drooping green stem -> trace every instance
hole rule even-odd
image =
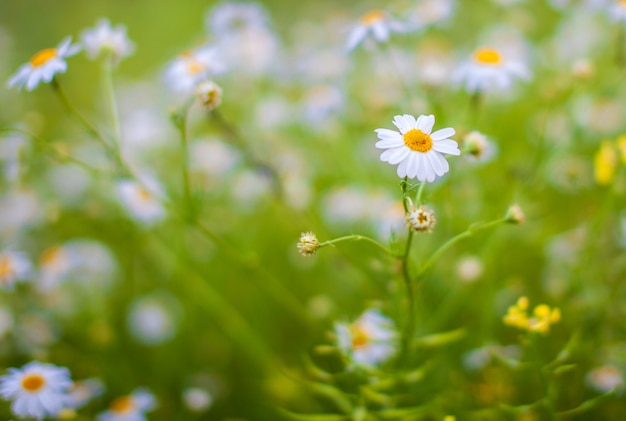
[[[399,257],[398,255],[375,240],[369,237],[360,235],[348,235],[350,236],[345,236],[330,240],[320,243],[320,247],[331,245],[344,241],[365,241],[370,243],[374,245],[383,251],[387,254],[394,257]]]
[[[193,205],[191,191],[189,171],[189,151],[188,146],[187,123],[189,111],[195,100],[193,96],[183,105],[179,111],[172,116],[173,121],[180,135],[181,143],[181,158],[182,162],[181,166],[184,201],[185,205],[184,207],[187,211],[188,216],[193,215]]]
[[[235,126],[230,123],[221,113],[218,109],[211,110],[211,116],[220,127],[229,142],[238,149],[247,163],[269,177],[272,183],[273,188],[277,198],[281,198],[283,194],[282,185],[278,172],[270,165],[256,158]]]
[[[99,142],[103,147],[119,165],[122,169],[124,166],[120,156],[115,149],[97,127],[83,116],[73,105],[68,98],[61,86],[57,78],[52,78],[51,85],[67,112],[81,123]]]
[[[451,238],[436,250],[433,254],[420,268],[416,277],[420,278],[441,256],[444,253],[455,244],[479,231],[490,228],[508,220],[505,218],[501,218],[493,221],[481,224],[475,224],[471,226],[465,231]]]

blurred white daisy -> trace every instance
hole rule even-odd
[[[0,393],[5,400],[13,400],[11,409],[16,416],[23,417],[30,417],[40,420],[48,416],[56,416],[63,408],[67,400],[67,391],[72,385],[69,369],[49,364],[44,364],[34,361],[19,369],[9,368],[9,374],[0,377]]]
[[[442,154],[460,155],[457,142],[448,138],[456,133],[453,128],[444,128],[431,133],[434,125],[435,119],[433,115],[421,115],[416,119],[411,115],[406,114],[395,116],[393,122],[400,132],[382,128],[375,130],[379,139],[375,146],[380,149],[386,149],[381,155],[380,160],[397,166],[397,173],[399,177],[417,178],[421,182],[426,181],[433,182],[437,176],[441,176],[448,172],[450,166]]]
[[[91,378],[79,381],[76,381],[70,389],[67,402],[67,406],[71,408],[79,408],[85,405],[94,398],[103,394],[105,390],[105,386],[101,380],[97,378]]]
[[[45,49],[38,52],[9,79],[8,84],[9,89],[16,85],[19,91],[25,86],[27,91],[32,91],[42,81],[47,83],[51,82],[55,74],[60,73],[64,73],[67,69],[67,64],[65,59],[80,52],[80,45],[72,45],[71,37],[67,37],[60,43],[58,47]]]
[[[396,353],[397,348],[396,343],[397,333],[393,321],[384,316],[376,309],[371,309],[364,312],[353,324],[339,323],[335,323],[335,332],[337,336],[339,348],[351,361],[358,365],[369,366],[373,366],[384,362]]]
[[[198,49],[185,51],[181,54],[169,64],[165,72],[165,77],[166,83],[170,86],[173,91],[188,94],[192,93],[196,85],[211,78],[215,74],[223,73],[226,69],[224,64],[219,57],[216,49],[210,46],[206,46]]]
[[[457,82],[463,84],[468,92],[472,93],[477,92],[482,92],[490,90],[504,90],[509,89],[515,79],[520,79],[527,80],[530,76],[529,71],[523,63],[510,57],[506,57],[501,50],[488,47],[483,47],[474,51],[471,58],[464,63],[458,68],[453,77]]]
[[[156,399],[153,394],[144,389],[137,389],[129,395],[120,397],[112,402],[108,410],[98,415],[97,419],[100,421],[147,421],[145,413],[156,407]]]
[[[268,14],[261,4],[257,3],[245,3],[223,2],[212,9],[206,18],[206,25],[208,30],[219,37],[227,37],[232,35],[237,32],[251,28],[266,28],[269,20]]]
[[[609,10],[608,10],[610,18],[614,21],[619,22],[626,24],[626,1],[622,0],[613,0],[613,4],[609,6]]]
[[[196,412],[203,412],[209,409],[213,402],[213,397],[206,389],[197,387],[191,387],[183,390],[182,396],[186,407],[191,411]]]
[[[12,289],[16,281],[26,280],[30,276],[32,265],[25,253],[5,250],[6,251],[0,252],[0,287],[8,289]]]
[[[472,131],[464,136],[463,141],[464,157],[472,162],[479,163],[485,163],[490,161],[496,153],[497,149],[496,145],[483,134],[477,131]]]
[[[617,367],[609,365],[604,365],[606,366],[597,367],[587,373],[585,379],[587,384],[594,389],[603,393],[607,393],[613,390],[621,391],[624,387],[624,377],[622,371]]]
[[[358,22],[349,33],[346,48],[349,52],[367,39],[372,39],[377,42],[382,43],[387,42],[392,32],[402,32],[406,31],[405,25],[401,22],[390,17],[386,12],[379,10],[373,10],[362,16]]]
[[[151,224],[163,219],[166,214],[160,199],[162,195],[160,187],[155,181],[143,180],[143,183],[133,180],[126,179],[117,182],[116,187],[120,202],[135,219],[146,224]]]
[[[82,33],[82,43],[88,56],[93,60],[104,54],[111,54],[116,62],[125,57],[131,55],[134,51],[135,47],[134,43],[129,40],[126,33],[126,27],[120,24],[116,28],[112,27],[108,19],[100,19],[94,28],[86,30]]]
[[[43,290],[49,290],[53,288],[62,280],[67,276],[76,263],[74,254],[71,250],[61,245],[50,247],[43,252],[39,258],[39,288]]]

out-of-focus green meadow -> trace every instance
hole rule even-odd
[[[73,380],[100,378],[105,390],[64,419],[93,420],[115,399],[140,387],[148,388],[159,404],[145,416],[151,420],[322,420],[557,420],[619,420],[626,416],[623,373],[626,368],[626,199],[626,105],[624,20],[615,23],[609,13],[614,1],[496,1],[288,2],[276,0],[262,3],[270,17],[264,36],[243,38],[228,48],[242,49],[226,71],[211,78],[223,89],[222,104],[211,112],[194,103],[185,115],[190,96],[169,91],[164,71],[180,52],[218,41],[204,21],[221,2],[0,0],[0,165],[0,251],[22,251],[33,264],[27,279],[10,289],[0,266],[0,370],[37,360],[69,368]],[[101,18],[125,25],[136,50],[113,70],[113,82],[120,128],[121,165],[74,116],[67,113],[52,87],[43,82],[31,92],[6,88],[6,81],[39,50],[56,46],[68,35],[78,42],[82,32]],[[380,160],[375,128],[393,129],[394,115],[435,115],[435,129],[454,127],[461,156],[448,156],[449,172],[423,188],[420,200],[434,210],[437,222],[431,233],[413,232],[409,256],[403,256],[408,236],[401,181],[394,166]],[[57,78],[74,107],[109,138],[115,137],[115,118],[102,68],[82,52],[67,59],[68,70]],[[351,323],[369,308],[376,308],[396,325],[395,355],[380,363],[359,365],[337,347],[337,323]],[[510,89],[469,94],[453,75],[478,47],[510,48],[530,70],[528,80],[514,80]],[[144,224],[120,203],[117,182],[137,174],[159,181],[164,216]],[[405,33],[392,33],[388,42],[344,48],[351,29],[367,11],[383,8],[401,21],[421,23]],[[502,322],[507,310],[525,295],[532,309],[541,303],[560,310],[560,319],[545,332],[521,330]],[[309,230],[322,242],[352,234],[370,237],[393,252],[391,257],[369,241],[345,241],[322,247],[312,256],[299,255],[296,243]],[[43,287],[47,251],[60,246],[76,254],[71,269],[57,269],[54,285]],[[503,217],[514,203],[522,209],[526,220],[473,231],[444,249],[439,248],[457,234]],[[473,157],[466,138],[475,130],[488,138],[492,156]],[[407,265],[416,309],[412,312],[402,265]],[[1,401],[0,418],[15,419],[9,401]],[[174,123],[185,122],[186,145]],[[211,400],[191,399],[190,389]],[[421,268],[440,249],[431,267]],[[191,196],[185,195],[185,172]]]

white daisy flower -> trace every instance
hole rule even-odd
[[[187,94],[192,93],[196,85],[204,81],[209,80],[211,76],[225,71],[225,66],[218,56],[217,50],[212,47],[204,47],[199,49],[185,51],[169,64],[165,72],[165,80],[173,91]]]
[[[17,86],[20,91],[25,85],[27,91],[32,91],[42,81],[47,83],[51,82],[55,74],[60,73],[64,73],[67,69],[67,64],[64,59],[76,54],[80,51],[80,46],[71,44],[71,37],[66,37],[57,48],[50,48],[39,51],[10,78],[8,82],[8,87]]]
[[[498,90],[506,90],[511,86],[516,78],[524,80],[529,79],[530,75],[529,71],[523,63],[510,57],[506,57],[500,50],[493,48],[486,47],[477,49],[473,54],[471,58],[460,66],[453,77],[457,83],[462,83],[468,92],[472,93],[477,92],[482,92],[495,89]]]
[[[39,288],[42,290],[49,290],[53,288],[69,274],[76,264],[76,257],[72,250],[62,245],[53,246],[45,250],[41,255],[39,259]]]
[[[21,417],[31,417],[40,420],[48,416],[55,416],[63,409],[67,400],[67,391],[72,385],[69,369],[49,364],[44,364],[34,361],[19,369],[9,368],[9,374],[0,377],[0,393],[4,399],[13,400],[12,410],[15,415]]]
[[[612,5],[609,8],[608,12],[611,19],[616,22],[620,22],[626,24],[626,0],[614,0]]]
[[[212,33],[221,38],[230,36],[242,30],[253,28],[267,28],[269,20],[267,12],[261,4],[257,3],[243,3],[225,2],[214,7],[207,16],[205,22],[207,27]]]
[[[357,24],[353,28],[350,33],[346,45],[346,49],[350,51],[369,38],[381,43],[387,42],[392,32],[402,32],[406,31],[405,25],[389,16],[386,12],[378,10],[373,10],[362,16]]]
[[[411,115],[405,114],[395,116],[393,122],[400,132],[382,128],[375,130],[379,139],[375,146],[380,149],[388,149],[381,154],[380,160],[398,166],[397,173],[399,177],[417,178],[421,182],[426,181],[433,182],[437,176],[441,176],[448,172],[450,166],[442,154],[460,155],[457,142],[448,138],[456,133],[453,128],[444,128],[431,133],[435,120],[433,115],[421,115],[416,119]]]
[[[165,215],[165,211],[159,198],[162,196],[161,189],[159,185],[153,180],[146,180],[142,183],[132,180],[125,180],[117,182],[117,190],[119,197],[121,203],[134,218],[146,224],[150,224],[161,220]]]
[[[112,402],[108,410],[98,415],[97,419],[100,421],[147,421],[145,413],[156,407],[156,400],[153,394],[144,389],[137,389],[129,395],[120,397]]]
[[[100,19],[94,28],[86,30],[82,33],[82,42],[89,58],[94,59],[98,58],[101,54],[112,54],[116,62],[125,57],[129,56],[134,52],[135,46],[133,42],[128,39],[126,32],[126,27],[122,25],[113,28],[108,19]]]
[[[384,316],[376,309],[371,309],[364,312],[353,324],[339,323],[335,323],[335,331],[337,336],[339,349],[353,362],[358,365],[369,366],[373,366],[384,362],[396,353],[397,348],[395,343],[397,335],[393,321]]]
[[[16,281],[25,280],[30,276],[32,265],[25,253],[21,252],[8,251],[0,252],[0,287],[3,287],[7,289],[12,289]]]

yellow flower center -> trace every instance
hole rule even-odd
[[[194,75],[200,73],[205,70],[204,66],[197,61],[193,59],[189,59],[187,63],[187,69],[189,74]]]
[[[412,129],[403,135],[405,145],[409,147],[411,150],[424,153],[432,149],[433,142],[430,136],[420,130],[416,129]]]
[[[21,384],[23,389],[29,392],[36,392],[40,390],[45,384],[45,379],[41,375],[37,374],[29,374],[22,379]]]
[[[502,62],[502,58],[500,54],[497,50],[489,48],[482,48],[477,50],[474,54],[474,59],[478,62],[482,64],[497,65]]]
[[[49,248],[43,252],[40,258],[40,263],[43,265],[49,265],[54,264],[61,255],[61,248],[57,246],[56,246]]]
[[[15,272],[12,264],[11,263],[11,259],[7,256],[1,256],[0,259],[0,280],[1,280],[10,276],[14,275]]]
[[[146,202],[146,201],[150,201],[152,197],[151,196],[149,192],[144,188],[143,187],[139,187],[138,190],[138,195],[140,200]]]
[[[126,413],[133,411],[135,406],[133,401],[130,396],[125,396],[116,399],[112,403],[110,407],[111,411],[117,413],[121,414]]]
[[[355,349],[361,348],[367,345],[370,341],[370,340],[366,332],[361,328],[357,326],[351,326],[350,330],[352,335],[352,347]]]
[[[369,12],[360,18],[363,25],[369,26],[374,24],[380,21],[384,20],[385,16],[384,12],[378,10],[374,10]]]
[[[57,51],[53,48],[48,48],[50,49],[45,49],[39,52],[33,56],[30,60],[30,64],[34,67],[39,67],[43,65],[52,59],[57,57]]]

